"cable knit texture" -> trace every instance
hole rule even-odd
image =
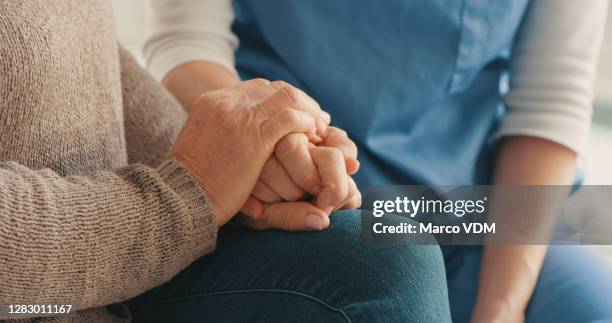
[[[129,311],[120,303],[168,280],[191,262],[214,249],[217,229],[206,195],[197,183],[180,164],[167,158],[172,143],[186,117],[178,103],[151,78],[116,42],[110,2],[97,0],[40,1],[34,0],[0,1],[0,319],[47,322],[106,322],[129,321]],[[8,314],[10,304],[73,304],[73,312],[69,315],[35,318],[41,314],[14,315]]]

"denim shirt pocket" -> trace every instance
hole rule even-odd
[[[523,18],[529,0],[462,0],[461,17],[461,27],[460,38],[457,45],[455,62],[449,83],[449,92],[454,94],[465,90],[484,67],[499,59],[508,59],[513,40]]]

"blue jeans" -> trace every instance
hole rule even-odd
[[[559,323],[585,323],[589,322],[612,323],[612,272],[610,264],[598,254],[590,246],[571,246],[551,246],[547,254],[536,286],[526,312],[526,323],[554,322]],[[468,323],[475,303],[478,285],[478,277],[480,270],[482,247],[478,246],[446,246],[442,248],[446,265],[450,302],[453,322],[460,323]]]
[[[238,228],[225,228],[221,230],[216,251],[196,261],[169,282],[128,302],[135,322],[371,322],[451,322],[443,258],[439,246],[399,245],[377,245],[360,239],[360,214],[356,211],[342,211],[331,215],[331,228],[319,233],[290,233],[279,231],[256,232]]]

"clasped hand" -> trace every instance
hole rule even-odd
[[[280,228],[287,230],[321,230],[329,226],[329,216],[334,210],[356,208],[361,205],[361,195],[351,175],[358,171],[357,148],[343,130],[329,126],[324,132],[321,138],[309,139],[304,133],[293,133],[286,136],[276,145],[275,152],[267,161],[251,195],[241,210],[247,217],[240,218],[245,224],[255,229]]]
[[[254,229],[321,230],[329,225],[329,213],[339,209],[360,207],[361,196],[351,176],[358,171],[357,148],[344,131],[329,125],[330,115],[321,110],[317,102],[300,90],[284,82],[270,82],[266,80],[257,79],[243,82],[232,87],[203,94],[194,104],[189,117],[178,137],[172,152],[172,157],[183,164],[204,190],[210,200],[218,225],[223,225],[241,210],[240,222]]]

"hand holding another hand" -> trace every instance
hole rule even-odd
[[[351,176],[359,169],[356,146],[341,129],[328,126],[330,118],[313,99],[301,91],[284,82],[271,82],[257,78],[227,88],[202,94],[192,106],[190,116],[180,133],[173,148],[172,157],[184,165],[200,184],[210,199],[219,227],[231,219],[241,208],[249,216],[242,219],[245,224],[254,229],[269,229],[274,228],[292,231],[321,230],[329,226],[329,214],[334,210],[360,207],[361,196]]]
[[[232,87],[204,94],[194,103],[189,117],[177,138],[172,150],[172,157],[183,165],[198,182],[207,194],[212,206],[217,223],[221,226],[231,219],[240,209],[251,193],[267,159],[273,154],[276,144],[284,137],[292,133],[301,133],[311,138],[317,138],[324,133],[329,122],[329,115],[321,111],[316,102],[295,88],[283,82],[270,82],[259,78],[241,83]]]
[[[361,205],[361,195],[350,175],[355,174],[359,167],[356,145],[351,141],[343,130],[333,127],[328,127],[321,140],[315,146],[305,135],[296,133],[285,136],[276,146],[274,155],[267,161],[251,196],[241,211],[248,217],[241,218],[244,224],[255,229],[264,229],[277,228],[290,231],[321,230],[329,226],[329,214],[334,210],[356,208]]]

